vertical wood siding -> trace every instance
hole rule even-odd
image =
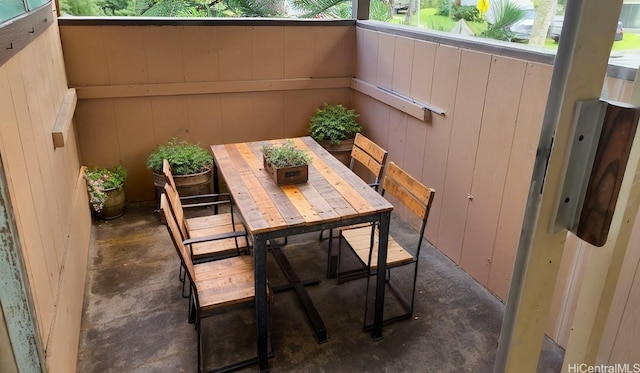
[[[54,149],[51,132],[67,89],[66,79],[58,29],[54,24],[22,51],[0,67],[0,150],[16,219],[19,237],[37,319],[37,325],[47,356],[46,364],[49,371],[74,371],[75,367],[79,334],[90,228],[90,218],[85,184],[79,174],[80,166],[75,135],[73,131],[69,133],[65,147]]]
[[[69,83],[78,89],[79,96],[76,120],[81,154],[86,165],[111,166],[121,163],[129,172],[126,190],[128,201],[153,200],[154,194],[151,170],[146,169],[146,159],[155,146],[176,137],[205,145],[306,135],[310,116],[323,103],[341,103],[351,106],[351,95],[348,83],[340,87],[263,91],[220,92],[184,95],[167,93],[137,97],[117,97],[82,99],[82,88],[126,87],[167,83],[194,84],[229,82],[232,89],[248,82],[282,81],[286,87],[297,79],[322,78],[351,78],[354,74],[354,59],[355,39],[354,26],[200,26],[196,27],[174,26],[60,26]]]
[[[361,94],[355,94],[355,106],[360,113],[365,133],[389,151],[389,159],[395,161],[423,182],[438,191],[430,216],[426,238],[481,283],[501,298],[506,299],[522,221],[532,166],[551,76],[552,66],[386,34],[375,31],[357,28],[358,47],[357,54],[357,78],[377,86],[387,87],[444,111],[445,115],[432,114],[431,121],[422,122]]]

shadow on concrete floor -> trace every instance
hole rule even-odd
[[[319,278],[321,283],[307,289],[327,328],[328,342],[321,344],[316,342],[310,325],[293,291],[274,294],[272,333],[276,357],[269,361],[272,372],[492,372],[504,307],[501,302],[442,254],[427,244],[423,249],[420,260],[414,319],[395,323],[384,328],[384,340],[376,342],[362,328],[366,281],[362,279],[339,285],[334,280],[325,278],[327,241],[319,242],[315,234],[290,237],[283,251],[301,278]],[[178,258],[165,227],[154,213],[152,204],[128,205],[124,217],[110,221],[94,221],[78,359],[78,371],[83,373],[128,372],[196,372],[196,333],[192,324],[187,323],[187,300],[181,297],[181,284],[178,280]],[[231,310],[203,320],[205,363],[207,370],[255,355],[255,329],[253,308]],[[547,338],[542,352],[538,372],[557,372],[561,370],[564,351]],[[394,216],[391,228],[392,235],[401,243],[414,243],[418,233]],[[276,286],[284,283],[284,276],[269,254],[269,285]],[[406,272],[393,274],[401,289],[408,289],[411,266],[405,266]],[[394,297],[387,297],[387,302],[392,312]],[[252,366],[242,371],[256,371],[258,367]]]

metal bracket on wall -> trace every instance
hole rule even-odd
[[[550,221],[549,233],[554,234],[564,229],[574,231],[577,227],[584,202],[586,191],[595,157],[607,107],[607,102],[596,100],[577,101],[572,128],[572,141],[570,146],[567,150],[569,156],[565,165],[565,175],[561,193],[558,197],[555,214]]]
[[[572,130],[572,141],[565,167],[565,176],[561,193],[558,198],[556,214],[551,221],[549,230],[554,234],[566,227],[583,240],[597,247],[604,246],[607,241],[635,135],[640,114],[640,108],[626,103],[594,100],[577,102],[575,120]]]

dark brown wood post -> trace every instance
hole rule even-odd
[[[640,115],[640,108],[627,104],[615,102],[608,102],[603,125],[582,209],[577,230],[577,236],[593,245],[600,247],[606,243],[607,238],[621,186]]]

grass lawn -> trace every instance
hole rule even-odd
[[[412,26],[448,32],[452,30],[456,22],[447,16],[442,16],[436,15],[438,9],[434,8],[423,8],[417,13],[413,15],[410,25]],[[640,35],[629,33],[624,34],[623,40],[613,42],[612,50],[617,50],[640,49]],[[476,35],[487,29],[487,23],[466,22]],[[394,14],[392,18],[389,22],[396,24],[405,24],[406,14]],[[552,39],[548,39],[545,43],[545,48],[557,49],[558,45]]]

